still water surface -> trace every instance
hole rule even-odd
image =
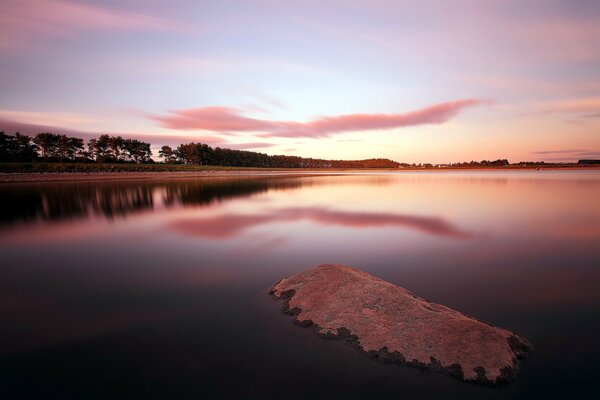
[[[0,185],[0,398],[221,398],[451,398],[600,398],[600,173],[595,171],[415,172],[321,176],[214,178],[175,180]],[[321,263],[345,263],[409,289],[417,295],[510,330],[531,340],[537,350],[523,363],[516,383],[499,388],[479,387],[436,374],[400,366],[379,364],[342,343],[322,340],[309,330],[293,325],[266,293],[273,282]]]

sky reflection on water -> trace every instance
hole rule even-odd
[[[4,358],[0,394],[19,396],[27,382],[30,392],[77,397],[89,393],[94,383],[88,373],[108,345],[115,349],[105,361],[108,384],[97,393],[123,398],[126,389],[140,395],[141,386],[120,385],[125,365],[135,364],[140,384],[159,373],[165,384],[153,386],[155,397],[169,393],[174,385],[189,388],[189,394],[221,393],[224,397],[236,397],[235,387],[266,397],[273,394],[261,379],[285,379],[286,371],[274,367],[279,364],[311,380],[311,374],[342,374],[349,389],[338,394],[357,398],[373,389],[369,380],[387,378],[380,388],[383,395],[402,389],[416,397],[444,393],[451,398],[514,398],[598,393],[592,375],[598,372],[595,362],[600,353],[595,334],[600,326],[600,270],[600,211],[596,203],[600,190],[600,175],[594,171],[470,172],[251,178],[217,178],[171,181],[133,181],[90,183],[18,184],[0,186],[4,206],[0,219],[0,326],[0,353]],[[502,389],[477,388],[421,373],[418,378],[405,368],[374,365],[369,360],[357,359],[346,349],[314,341],[283,317],[265,293],[269,286],[279,279],[321,263],[333,262],[349,264],[409,289],[418,295],[529,337],[537,350],[524,364],[518,383]],[[328,383],[313,383],[298,391],[298,398],[319,392],[327,393]],[[239,364],[261,352],[271,355],[249,372]],[[51,361],[80,367],[62,374],[48,368]],[[200,365],[204,377],[193,379],[182,371]],[[219,384],[225,364],[233,386]],[[172,374],[160,371],[159,362],[174,363]],[[207,346],[226,348],[218,359]],[[299,357],[311,371],[295,370]],[[156,360],[148,360],[142,354],[156,354]],[[291,347],[301,348],[304,355],[297,355]],[[133,339],[137,351],[127,349]],[[55,385],[67,381],[69,389]],[[89,358],[77,358],[82,350]],[[429,389],[422,391],[421,379]]]

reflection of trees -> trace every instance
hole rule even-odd
[[[298,179],[291,180],[285,179],[272,179],[231,179],[208,182],[194,181],[184,181],[165,185],[166,193],[164,197],[164,201],[167,206],[179,203],[185,205],[204,205],[209,204],[215,201],[221,201],[233,198],[244,197],[272,190],[282,190],[299,188],[302,184],[302,181]]]
[[[0,210],[0,224],[7,224],[22,221],[45,220],[60,220],[98,216],[109,218],[122,217],[132,213],[154,208],[154,199],[157,195],[162,197],[165,206],[186,205],[208,205],[215,201],[223,201],[234,198],[248,196],[271,190],[282,190],[298,188],[303,184],[301,179],[266,178],[248,179],[241,179],[172,181],[168,182],[119,182],[34,184],[30,185],[20,184],[0,186],[0,196],[2,203]]]
[[[11,186],[0,187],[0,197],[2,200],[2,205],[0,208],[0,223],[10,222],[14,220],[30,220],[35,218],[42,204],[42,193],[37,193],[33,191],[24,191]]]
[[[18,221],[41,220],[60,220],[98,215],[108,218],[125,215],[131,212],[152,208],[152,188],[140,185],[98,184],[82,183],[84,184],[27,185],[16,185],[0,188],[0,195],[4,201],[0,218],[1,223]]]
[[[90,205],[95,215],[103,215],[108,218],[112,218],[116,216],[123,216],[129,213],[146,209],[152,209],[153,205],[153,187],[137,186],[122,188],[114,187],[106,191],[99,190],[95,192],[91,198]]]

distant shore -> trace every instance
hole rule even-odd
[[[240,177],[263,176],[302,176],[335,174],[341,171],[322,170],[318,171],[290,170],[291,171],[282,170],[246,170],[242,171],[230,170],[208,170],[206,171],[167,171],[129,172],[125,171],[113,172],[92,172],[88,173],[76,172],[24,173],[0,173],[0,184],[5,183],[32,182],[57,182],[80,181],[107,181],[130,180],[156,180],[219,177]]]
[[[600,166],[569,164],[571,165],[480,167],[420,167],[385,169],[378,169],[300,168],[253,168],[154,164],[39,164],[28,164],[28,168],[18,168],[13,164],[8,168],[0,166],[0,183],[37,182],[90,181],[179,179],[184,178],[215,177],[277,176],[297,176],[350,174],[357,173],[362,174],[387,172],[452,171],[542,170],[600,170]]]

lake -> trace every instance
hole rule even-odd
[[[312,176],[224,177],[166,180],[1,184],[0,189],[0,398],[86,399],[107,398],[245,398],[292,399],[439,398],[476,399],[600,398],[600,171],[446,171],[436,172],[361,173]],[[343,343],[321,339],[309,330],[293,324],[268,294],[270,286],[278,280],[323,263],[343,263],[365,271],[410,290],[417,295],[529,338],[536,350],[522,363],[516,383],[496,388],[467,384],[433,372],[376,362]]]

